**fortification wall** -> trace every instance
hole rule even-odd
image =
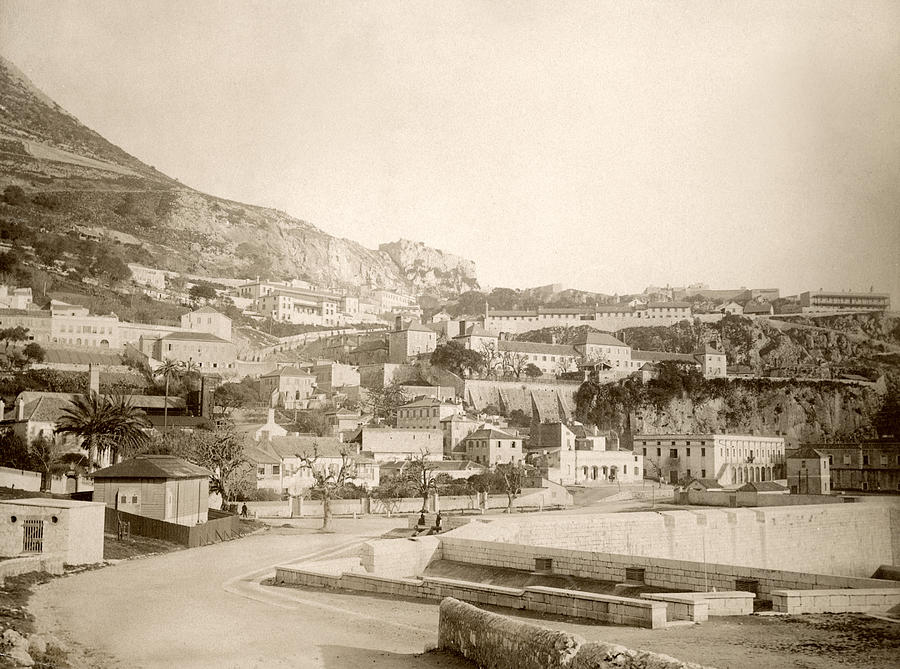
[[[783,570],[868,578],[881,564],[895,564],[896,529],[892,527],[890,503],[867,503],[745,509],[705,509],[674,511],[502,519],[489,524],[471,524],[450,533],[448,537],[468,538],[538,547],[572,548],[584,551]]]

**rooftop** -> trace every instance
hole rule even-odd
[[[169,455],[142,455],[94,472],[91,478],[136,478],[159,479],[186,479],[212,476],[208,470],[178,457]]]
[[[505,340],[498,341],[498,350],[503,351],[519,353],[546,354],[554,355],[571,356],[575,356],[575,349],[570,345]]]
[[[573,344],[578,345],[597,345],[623,347],[629,346],[612,335],[600,332],[589,331],[578,337]]]
[[[315,378],[315,375],[307,373],[295,367],[287,366],[260,376],[260,378],[283,377],[310,377]]]
[[[211,334],[202,332],[173,332],[161,338],[163,340],[201,341],[224,343],[231,343],[226,340]]]
[[[521,438],[498,429],[490,428],[482,428],[477,430],[466,437],[465,440],[491,439],[510,440],[518,439]]]

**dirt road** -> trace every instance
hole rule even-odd
[[[370,598],[362,599],[324,592],[292,592],[290,598],[272,588],[260,593],[248,580],[262,572],[274,572],[269,567],[305,556],[313,558],[348,549],[366,537],[378,536],[397,525],[398,520],[336,520],[337,533],[324,535],[305,530],[278,530],[212,546],[123,562],[107,568],[58,579],[38,588],[29,607],[37,619],[38,627],[60,635],[84,650],[79,666],[135,668],[246,668],[250,667],[345,668],[467,667],[471,666],[448,656],[415,656],[437,641],[437,606]]]

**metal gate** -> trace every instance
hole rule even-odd
[[[41,519],[24,519],[23,553],[40,553],[43,549],[43,537],[44,521]]]

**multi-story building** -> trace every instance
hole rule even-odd
[[[670,325],[692,317],[691,303],[683,302],[651,302],[633,307],[622,305],[609,305],[579,308],[543,307],[533,310],[511,310],[497,311],[485,310],[483,327],[493,333],[519,333],[542,328],[588,325],[601,329],[615,329],[645,325]]]
[[[373,291],[372,296],[381,313],[397,313],[412,308],[417,307],[417,297],[381,289]]]
[[[360,445],[360,451],[370,456],[378,462],[409,458],[418,458],[424,453],[427,459],[440,461],[443,457],[443,434],[440,430],[418,429],[406,429],[376,426],[363,426],[352,440]]]
[[[301,435],[289,435],[260,441],[254,444],[248,454],[249,460],[258,449],[278,462],[271,464],[269,458],[256,457],[257,467],[264,467],[258,475],[266,486],[293,495],[298,495],[316,485],[312,470],[302,461],[301,456],[315,457],[314,467],[335,471],[345,464],[353,475],[346,481],[360,487],[373,488],[379,486],[380,476],[379,465],[370,456],[360,453],[355,445],[343,443],[332,437],[316,437]]]
[[[865,491],[896,492],[900,491],[900,442],[891,438],[859,443],[823,443],[806,445],[827,457],[831,489],[837,491]]]
[[[481,427],[485,423],[463,413],[458,413],[441,420],[441,428],[443,433],[444,449],[444,454],[445,458],[454,458],[455,451],[463,439]]]
[[[312,372],[315,376],[318,391],[330,396],[336,392],[346,392],[351,389],[357,389],[360,385],[359,369],[353,366],[329,361],[320,361],[312,368]]]
[[[563,485],[597,485],[612,481],[629,482],[642,480],[643,457],[628,450],[606,450],[606,438],[599,434],[596,429],[576,423],[570,425],[560,422],[533,423],[527,449],[529,459],[540,472],[542,477]]]
[[[51,317],[50,322],[51,329],[50,338],[51,343],[70,346],[79,346],[117,349],[121,347],[119,327],[119,320],[115,315],[105,316],[92,315],[86,307],[69,304],[52,299],[49,308]]]
[[[500,356],[499,367],[508,371],[512,368],[525,366],[532,364],[539,368],[543,374],[550,375],[559,374],[576,370],[576,350],[570,345],[527,342],[500,339],[497,346]]]
[[[490,467],[500,464],[524,462],[525,454],[523,441],[521,437],[495,428],[486,427],[477,430],[464,438],[458,448],[465,453],[465,458],[474,462]]]
[[[0,285],[0,308],[5,309],[15,309],[24,310],[29,308],[33,303],[32,289],[30,287],[22,288],[17,288],[4,285]]]
[[[306,402],[314,393],[316,389],[316,376],[290,366],[259,376],[260,395],[269,400],[272,406],[282,407],[286,409],[305,408]]]
[[[390,363],[403,364],[408,363],[410,359],[434,351],[437,345],[437,335],[435,331],[418,323],[412,323],[404,328],[398,316],[395,328],[389,334],[389,359]]]
[[[139,345],[141,352],[159,361],[172,360],[178,362],[196,364],[201,373],[222,373],[227,374],[229,370],[233,370],[236,358],[236,349],[233,343],[204,332],[174,332],[159,338],[141,336]]]
[[[785,449],[784,438],[749,435],[715,434],[636,434],[633,439],[634,453],[644,457],[644,470],[649,476],[663,479],[674,484],[694,478],[705,479],[714,479],[725,485],[755,481],[768,481],[783,478],[785,474]]]
[[[421,397],[396,409],[396,424],[398,428],[442,430],[442,422],[452,416],[462,414],[463,410],[462,405],[456,403],[444,401],[433,397]]]
[[[808,291],[800,294],[800,302],[803,312],[832,311],[890,311],[890,295],[885,293],[863,293],[816,291]]]
[[[797,449],[786,451],[786,473],[787,483],[791,493],[798,494],[831,494],[829,463],[828,455],[808,446]]]
[[[259,297],[254,303],[257,312],[276,321],[299,324],[328,325],[338,325],[338,310],[339,298],[328,295],[278,290]]]
[[[33,309],[6,309],[0,308],[0,329],[7,329],[21,327],[27,330],[27,340],[42,344],[51,343],[51,315],[47,310]]]
[[[181,326],[183,329],[195,332],[204,332],[213,335],[227,341],[232,341],[232,320],[209,306],[205,306],[181,316]]]
[[[587,332],[575,341],[574,346],[575,350],[579,355],[582,363],[601,362],[606,363],[612,370],[630,371],[632,367],[631,362],[632,351],[630,347],[612,335],[596,332]]]

